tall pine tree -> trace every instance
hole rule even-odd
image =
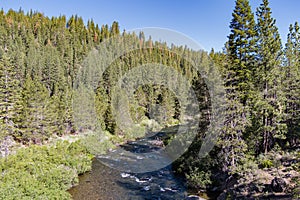
[[[11,63],[9,58],[5,52],[1,52],[0,59],[0,100],[1,98],[0,105],[0,116],[1,124],[4,126],[2,134],[6,136],[11,135],[16,136],[18,133],[18,128],[20,120],[20,113],[22,109],[21,96],[21,88],[19,79],[17,77],[14,66]]]
[[[294,25],[290,25],[287,41],[285,49],[285,65],[284,86],[284,90],[286,97],[286,122],[288,127],[287,140],[291,146],[295,146],[300,137],[300,100],[299,96],[300,92],[300,27],[297,21]]]
[[[50,102],[49,93],[46,88],[42,83],[35,79],[32,80],[30,77],[27,77],[24,84],[24,89],[22,93],[23,99],[23,109],[22,114],[23,118],[22,125],[22,140],[25,142],[30,142],[39,143],[46,139],[51,135],[53,130],[51,126],[52,119],[51,116],[53,116],[53,110],[49,110]]]
[[[285,135],[286,126],[283,121],[284,119],[284,101],[282,92],[281,77],[280,79],[282,66],[281,67],[282,57],[281,42],[278,30],[275,24],[275,20],[271,16],[271,11],[268,0],[264,0],[257,10],[257,18],[258,22],[257,27],[258,38],[257,47],[257,65],[255,69],[254,84],[255,84],[256,96],[254,107],[254,117],[253,121],[256,127],[255,132],[256,140],[259,145],[260,149],[266,153],[275,145],[275,139],[284,139]]]
[[[251,77],[253,73],[254,52],[255,52],[254,46],[256,37],[254,15],[251,10],[248,0],[237,0],[232,16],[233,18],[230,24],[231,33],[228,37],[229,39],[227,45],[227,55],[228,63],[225,67],[224,72],[225,80],[226,102],[226,111],[225,115],[226,119],[223,129],[219,144],[222,148],[221,154],[221,158],[223,161],[223,171],[235,172],[239,164],[241,163],[246,151],[247,146],[243,138],[243,134],[250,123],[248,109],[248,101],[251,96],[251,93],[253,89]]]
[[[239,94],[239,98],[241,103],[245,105],[251,93],[252,87],[252,82],[251,77],[253,73],[254,58],[256,38],[255,24],[254,15],[251,10],[248,0],[237,0],[235,8],[232,15],[233,18],[230,24],[231,33],[228,37],[227,52],[229,60],[229,64],[227,67],[227,71],[231,73],[230,82],[225,84],[234,86]]]

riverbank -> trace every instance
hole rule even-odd
[[[217,200],[234,199],[250,199],[248,200],[257,199],[280,199],[284,200],[295,199],[300,199],[300,148],[299,150],[270,152],[262,157],[258,161],[260,164],[256,166],[252,164],[252,168],[248,168],[241,177],[237,178],[232,178],[227,182],[223,186],[223,191]]]
[[[208,194],[207,199],[216,199],[220,200],[235,199],[247,200],[262,199],[260,200],[269,199],[280,199],[282,200],[299,199],[300,189],[300,148],[296,149],[272,151],[261,155],[256,159],[250,160],[241,167],[239,174],[226,174],[220,170],[212,172],[210,176],[208,177],[212,184],[203,185],[203,187],[191,188],[192,192],[197,195]],[[199,184],[205,180],[200,178],[196,180],[187,178],[187,184],[195,186],[195,182]],[[201,171],[204,175],[205,171]]]

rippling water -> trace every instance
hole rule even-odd
[[[161,137],[174,132],[174,129],[169,129],[169,132],[160,132],[153,136],[143,138],[133,142],[129,142],[115,150],[110,152],[106,155],[97,157],[93,162],[92,171],[81,176],[79,185],[70,189],[69,191],[75,200],[81,200],[85,199],[94,200],[94,199],[105,200],[147,199],[151,200],[190,199],[194,199],[193,197],[189,197],[183,180],[176,176],[172,171],[171,165],[168,165],[164,168],[142,173],[136,173],[138,169],[140,169],[142,165],[145,165],[145,169],[151,169],[157,165],[156,160],[167,163],[169,162],[168,157],[160,151],[162,147],[158,146]],[[144,155],[156,158],[149,161]],[[134,154],[125,155],[124,152],[133,152]]]
[[[169,166],[158,171],[140,174],[120,172],[105,165],[97,159],[93,163],[93,170],[90,172],[80,177],[80,184],[69,191],[75,200],[88,199],[101,199],[105,200],[112,199],[114,200],[123,199],[186,199],[187,197],[186,189],[182,181],[173,174]]]

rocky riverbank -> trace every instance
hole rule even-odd
[[[222,192],[217,199],[219,200],[232,199],[241,199],[245,200],[264,199],[300,199],[300,150],[297,151],[293,151],[293,153],[277,154],[277,163],[273,166],[269,166],[265,167],[259,166],[259,168],[253,169],[245,173],[243,177],[239,178],[230,177],[227,181],[223,186]]]

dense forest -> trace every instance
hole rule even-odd
[[[0,197],[20,198],[24,196],[35,198],[37,194],[56,197],[57,191],[66,189],[76,182],[74,173],[80,174],[90,169],[91,154],[96,152],[92,149],[86,149],[83,144],[92,140],[76,144],[58,143],[57,148],[48,149],[43,146],[51,142],[52,138],[91,132],[94,139],[99,141],[104,137],[110,137],[109,147],[127,140],[142,137],[146,130],[155,131],[167,126],[182,124],[185,120],[184,111],[187,106],[188,90],[179,75],[175,78],[172,73],[161,66],[169,66],[188,81],[199,103],[196,108],[202,114],[198,121],[198,133],[188,149],[173,165],[174,171],[185,177],[189,186],[198,190],[219,191],[224,199],[243,199],[254,191],[263,195],[269,192],[283,192],[299,199],[300,187],[300,151],[300,25],[296,22],[290,25],[286,44],[282,46],[282,41],[267,0],[263,0],[260,6],[253,12],[248,0],[237,0],[232,15],[228,39],[222,52],[195,51],[187,47],[155,41],[145,37],[144,33],[128,33],[120,30],[118,22],[100,26],[90,20],[85,23],[81,17],[75,15],[68,19],[64,16],[49,18],[41,13],[32,11],[25,13],[21,10],[0,11],[0,144],[1,154],[0,169],[2,173],[0,180]],[[198,156],[205,133],[210,124],[212,104],[208,86],[204,79],[216,77],[217,70],[223,82],[218,90],[224,91],[224,121],[216,144],[210,153],[204,157]],[[124,109],[124,94],[115,90],[119,80],[135,67],[155,62],[158,70],[165,75],[160,84],[149,84],[149,80],[143,79],[134,90]],[[60,185],[54,186],[50,184],[37,192],[27,192],[37,188],[44,178],[34,171],[41,168],[30,167],[33,163],[49,163],[67,168],[67,172],[59,168],[61,176],[69,177],[64,180],[53,172],[53,181],[60,181]],[[111,38],[115,38],[108,48],[114,48],[126,52],[107,66],[107,58],[115,56],[115,52],[105,51],[102,44]],[[288,182],[288,185],[276,190],[268,188],[270,182],[262,181],[270,174],[272,181]],[[28,181],[32,183],[32,187],[28,189],[22,174],[14,175],[14,170],[25,170]],[[131,121],[117,121],[118,117],[123,109],[128,112]],[[13,149],[16,144],[30,150],[25,154],[23,148],[16,153]],[[65,150],[70,157],[63,157],[61,148]],[[197,71],[194,62],[201,66],[202,72]],[[173,85],[179,85],[175,91],[169,88]],[[57,153],[58,158],[46,157]],[[142,75],[136,72],[136,80]],[[45,171],[53,168],[45,165]],[[97,117],[91,120],[90,113]],[[71,198],[64,192],[64,198]],[[283,177],[289,173],[289,179]],[[134,123],[135,127],[126,125]],[[76,162],[82,163],[81,168]],[[10,191],[11,187],[18,188]],[[76,160],[78,154],[82,155]],[[202,76],[211,73],[206,77]]]

